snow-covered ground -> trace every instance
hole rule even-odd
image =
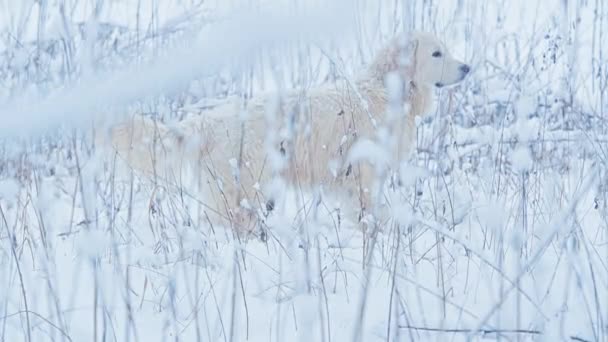
[[[0,342],[25,341],[522,341],[608,341],[608,4],[603,1],[477,1],[471,0],[411,1],[368,0],[348,1],[224,0],[0,0]],[[309,194],[267,218],[267,239],[238,240],[226,229],[208,226],[196,190],[176,188],[113,168],[113,161],[100,157],[93,144],[93,133],[133,113],[146,113],[170,124],[207,101],[229,95],[315,85],[339,76],[354,76],[392,34],[405,29],[428,29],[443,39],[456,56],[471,63],[474,72],[462,85],[437,92],[435,110],[419,122],[416,158],[411,159],[404,187],[388,194],[399,202],[377,234],[363,233],[331,211],[335,203],[324,203],[313,210]]]

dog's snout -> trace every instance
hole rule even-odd
[[[470,71],[470,66],[466,64],[464,64],[460,67],[461,71],[465,74],[468,74]]]

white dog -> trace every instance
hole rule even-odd
[[[408,155],[415,137],[415,117],[426,113],[432,104],[433,88],[454,84],[464,79],[470,70],[469,66],[454,59],[444,45],[431,34],[418,32],[396,38],[380,51],[371,65],[352,83],[343,81],[305,92],[294,92],[281,96],[261,96],[248,101],[245,106],[238,98],[227,100],[171,127],[141,116],[111,128],[109,140],[116,152],[137,170],[166,179],[177,180],[183,167],[201,175],[207,214],[212,223],[249,231],[255,226],[257,207],[272,210],[279,195],[277,180],[283,180],[296,189],[308,189],[320,185],[351,200],[349,205],[354,213],[370,207],[375,197],[370,195],[378,172],[395,166]],[[364,154],[366,142],[375,151],[372,156]],[[379,129],[396,139],[379,139]]]

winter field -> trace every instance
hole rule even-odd
[[[291,0],[0,0],[0,342],[94,341],[608,341],[608,2],[601,0],[486,0]],[[435,90],[435,109],[417,123],[416,153],[408,162],[403,187],[385,190],[392,199],[391,217],[369,230],[341,218],[333,201],[314,205],[314,194],[297,192],[262,222],[264,237],[239,238],[226,228],[209,226],[195,188],[146,177],[99,152],[93,138],[108,125],[141,113],[170,124],[194,114],[209,102],[231,95],[247,97],[263,91],[312,87],[337,78],[352,77],[370,61],[376,51],[397,32],[413,29],[431,31],[441,38],[456,57],[472,65],[472,73],[461,85]]]

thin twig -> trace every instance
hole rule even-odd
[[[425,327],[419,327],[404,325],[400,325],[399,328],[402,329],[409,329],[413,330],[434,332],[447,333],[478,333],[483,335],[494,334],[517,334],[540,335],[544,335],[545,333],[538,330],[516,329],[452,329],[445,328],[445,329]],[[573,341],[586,342],[590,342],[592,341],[573,335],[568,338]]]
[[[25,311],[26,317],[27,339],[28,342],[32,342],[31,333],[31,326],[30,321],[28,301],[25,289],[24,281],[22,272],[21,268],[15,247],[15,236],[10,232],[4,211],[0,205],[0,213],[6,229],[9,238],[9,242],[11,247],[11,252],[15,260],[15,263],[19,277],[21,288],[22,295],[24,302]]]

